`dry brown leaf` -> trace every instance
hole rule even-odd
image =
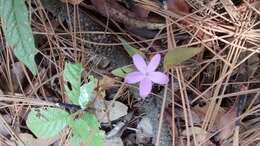
[[[59,137],[58,136],[52,137],[54,138],[44,139],[38,139],[34,138],[31,134],[27,133],[21,133],[18,135],[19,137],[23,142],[26,146],[48,146],[52,144],[56,141],[57,141]]]
[[[105,88],[105,90],[110,88],[116,86],[116,83],[114,79],[107,76],[105,76],[101,79],[103,80],[100,80],[99,84],[98,82],[98,86],[101,86],[104,90]]]
[[[22,84],[25,77],[25,75],[23,71],[23,64],[21,62],[17,62],[13,64],[12,65],[11,74],[13,86],[13,88],[16,92],[19,88],[20,86],[20,84]]]
[[[167,2],[167,6],[169,10],[175,13],[180,14],[184,14],[182,13],[186,14],[189,13],[189,7],[185,0],[168,0]]]
[[[201,106],[197,105],[192,108],[192,111],[196,112],[194,114],[197,116],[195,117],[200,119],[200,121],[204,121],[204,119],[208,110],[209,104],[205,104],[207,105]],[[225,110],[224,109],[220,107],[217,115],[216,119],[220,119],[225,113],[224,112]]]
[[[117,101],[109,101],[103,100],[99,98],[98,97],[95,101],[94,105],[96,110],[96,116],[99,121],[103,123],[108,123],[109,121],[113,121],[118,119],[119,118],[124,116],[127,115],[128,107],[122,103]]]
[[[191,136],[194,134],[196,138],[196,140],[198,144],[198,145],[203,146],[215,146],[215,144],[214,144],[209,140],[207,140],[207,139],[209,135],[209,133],[205,130],[199,127],[192,127],[194,128],[189,128],[190,133],[189,134],[189,135],[187,134],[187,130],[184,130],[182,133],[182,135],[186,136]],[[206,139],[206,143],[205,141]]]
[[[229,111],[219,118],[219,120],[217,120],[217,128],[221,130],[219,135],[221,136],[219,137],[221,142],[222,142],[227,139],[234,134],[233,133],[235,127],[235,123],[234,121],[236,117],[236,110],[235,106],[232,106]]]
[[[136,5],[133,6],[132,10],[136,15],[138,17],[143,18],[147,18],[150,12],[150,11],[136,4]]]
[[[194,128],[190,128],[189,132],[190,130],[196,137],[196,139],[198,142],[199,143],[205,140],[206,140],[208,133],[207,131],[199,127],[192,127]],[[183,131],[184,133],[187,131]],[[189,135],[190,136],[193,134]],[[187,136],[187,133],[186,134]]]
[[[116,86],[116,84],[115,80],[114,80],[111,78],[107,76],[105,76],[100,80],[99,80],[95,88],[94,92],[95,96],[104,98],[106,95],[106,90],[112,87]]]

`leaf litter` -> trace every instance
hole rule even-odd
[[[5,23],[9,18],[5,15],[1,26],[4,32],[1,36],[0,47],[0,102],[1,112],[0,133],[5,141],[0,143],[4,145],[66,145],[70,144],[79,145],[91,145],[95,142],[101,145],[117,146],[130,145],[158,146],[179,145],[209,146],[226,145],[239,145],[254,146],[260,143],[259,100],[260,83],[259,52],[259,1],[225,1],[221,0],[213,1],[206,0],[200,1],[185,0],[151,1],[99,0],[93,1],[75,0],[63,1],[38,0],[25,2],[26,10],[24,6],[20,11],[28,11],[29,19],[25,24],[21,25],[29,34],[17,38],[10,28]],[[131,59],[135,54],[139,54],[148,61],[157,54],[161,54],[162,61],[158,63],[158,71],[165,73],[169,78],[168,84],[160,85],[154,83],[145,99],[139,96],[138,85],[125,82],[124,78],[132,72],[136,70]],[[23,48],[16,44],[15,39],[22,39],[26,36],[28,44],[22,41]],[[30,57],[22,56],[19,51],[26,54],[32,53]],[[72,69],[66,70],[68,64],[75,65]],[[0,11],[5,11],[1,1]],[[51,120],[60,118],[57,122]],[[33,32],[28,28],[29,23]],[[30,39],[33,34],[34,40]]]

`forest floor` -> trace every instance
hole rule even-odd
[[[71,145],[71,135],[77,135],[71,131],[74,127],[64,126],[62,131],[54,136],[43,139],[29,126],[30,122],[38,124],[36,128],[44,133],[53,134],[58,128],[51,123],[40,123],[28,120],[28,114],[37,109],[52,107],[63,110],[72,115],[80,111],[90,113],[96,118],[100,126],[99,130],[104,132],[105,145],[114,146],[239,146],[260,146],[260,20],[260,2],[256,0],[203,0],[171,0],[161,2],[156,0],[138,0],[132,1],[113,0],[26,0],[29,13],[29,17],[38,53],[35,58],[38,70],[37,76],[33,76],[27,68],[15,58],[5,41],[3,33],[1,34],[0,53],[0,145],[52,146],[63,145]],[[168,76],[168,83],[162,85],[154,83],[148,95],[144,97],[141,92],[145,92],[149,86],[149,82],[142,87],[137,84],[130,84],[125,78],[133,71],[140,70],[133,57],[137,53],[149,64],[160,53],[159,66],[157,70]],[[91,83],[93,77],[96,81],[89,101],[86,108],[82,109],[82,104],[75,105],[67,91],[67,87],[72,90],[76,85],[66,79],[65,65],[79,63],[83,70],[77,75],[75,70],[70,74],[82,87],[86,83]],[[80,145],[88,145],[82,140]],[[96,141],[92,146],[99,146]],[[74,120],[80,117],[76,114]],[[157,80],[151,77],[152,81]]]

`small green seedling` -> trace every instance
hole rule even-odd
[[[54,136],[60,133],[64,128],[68,126],[72,130],[69,136],[69,141],[70,145],[74,146],[78,146],[83,143],[86,146],[104,146],[104,132],[99,129],[100,127],[99,123],[96,118],[93,114],[82,110],[78,116],[78,118],[75,118],[75,114],[70,114],[66,111],[62,109],[54,107],[41,107],[39,108],[32,108],[31,112],[29,113],[27,118],[26,123],[29,129],[39,138],[49,138]],[[90,101],[92,100],[92,94],[97,81],[93,76],[89,77],[90,82],[83,84],[81,87],[81,78],[82,66],[79,64],[74,64],[66,63],[64,72],[63,76],[65,81],[68,83],[64,85],[65,89],[65,93],[69,98],[70,102],[77,105],[81,107],[81,109],[85,109]],[[68,84],[71,84],[71,88],[69,88]]]

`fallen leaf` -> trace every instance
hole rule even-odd
[[[143,144],[148,143],[153,136],[154,136],[153,133],[154,135],[153,129],[154,131],[153,126],[149,118],[145,117],[138,123],[137,127],[136,136],[136,140],[138,144]]]
[[[201,140],[205,140],[207,136],[208,132],[205,130],[199,127],[195,127],[191,128],[190,126],[189,131],[189,135],[187,132],[188,131],[186,128],[182,133],[182,135],[187,136],[192,136],[194,134],[195,136],[199,136],[197,138]]]
[[[100,80],[98,81],[95,87],[93,95],[95,95],[95,97],[99,97],[104,98],[106,95],[106,90],[107,90],[115,86],[116,86],[116,84],[115,80],[114,80],[111,78],[107,76],[105,76]]]
[[[203,120],[204,119],[200,119],[205,117],[201,117],[193,110],[191,110],[192,121],[195,125],[199,125],[202,124]],[[171,124],[172,116],[172,112],[171,114],[172,107],[167,107],[165,110],[165,115],[167,115],[167,116],[165,121],[170,124]],[[179,118],[184,119],[184,114],[182,109],[176,108],[175,109],[175,118]]]
[[[137,129],[141,130],[143,134],[144,134],[148,137],[152,137],[153,135],[153,127],[149,118],[144,118],[146,117],[142,118],[142,120],[138,123],[137,128]]]
[[[11,65],[11,72],[10,70],[11,75],[12,87],[13,91],[18,92],[20,92],[20,87],[21,89],[20,85],[22,85],[24,81],[25,77],[24,71],[23,68],[23,64],[21,62],[17,62]],[[11,85],[4,85],[5,84],[10,84],[8,83],[4,83],[3,86],[4,84],[3,89],[10,90],[7,88]],[[5,81],[5,79],[0,79],[1,81]]]
[[[119,137],[113,137],[109,139],[105,139],[105,145],[108,146],[124,146],[122,139]]]
[[[233,133],[235,126],[235,122],[231,123],[231,122],[235,120],[236,116],[236,110],[235,106],[232,106],[227,113],[226,113],[218,120],[217,121],[217,125],[218,129],[222,129],[221,130],[219,134],[220,141],[222,142],[229,138],[229,137],[233,135]]]
[[[204,146],[215,146],[215,144],[214,144],[209,140],[207,140],[207,139],[209,135],[209,133],[205,130],[199,127],[190,127],[189,130],[189,135],[188,135],[187,130],[186,128],[182,133],[182,135],[187,136],[192,136],[195,135],[197,143],[199,144],[197,145]]]
[[[137,4],[136,4],[132,7],[132,11],[136,14],[137,17],[143,18],[147,18],[149,13],[150,13],[150,11],[144,8]]]
[[[115,86],[116,84],[115,80],[113,78],[106,76],[105,76],[98,82],[98,86],[99,86],[106,90],[110,88]]]
[[[165,57],[164,60],[164,68],[166,68],[166,69],[173,65],[176,65],[181,63],[189,59],[197,54],[203,50],[200,48],[174,48],[176,49],[172,49],[167,52]]]
[[[115,0],[109,0],[111,1],[105,0],[91,0],[91,2],[95,7],[100,14],[106,17],[108,17],[118,22],[122,23],[126,26],[128,26],[138,28],[144,28],[152,30],[162,29],[165,25],[166,24],[161,23],[157,23],[148,19],[142,20],[144,21],[135,18],[136,14],[123,6],[120,4]]]
[[[192,118],[197,118],[198,122],[200,122],[200,125],[203,120],[204,120],[207,113],[209,107],[209,103],[207,103],[203,106],[197,105],[193,107],[192,108],[192,116],[194,116],[193,113],[193,111],[195,115],[196,113],[195,117]],[[225,110],[221,107],[220,107],[216,117],[216,119],[220,119],[225,113]],[[216,127],[215,125],[213,129],[216,129]],[[193,120],[196,121],[196,119]]]
[[[27,133],[20,133],[18,136],[23,142],[26,146],[47,146],[51,145],[56,142],[59,138],[59,136],[57,136],[47,139],[38,139],[34,138],[31,134]],[[12,137],[11,139],[13,139]]]
[[[113,121],[119,119],[119,118],[124,116],[127,115],[128,107],[122,103],[117,101],[108,101],[97,98],[95,101],[94,105],[96,110],[96,113],[95,111],[98,120],[102,123],[108,123],[109,121]]]
[[[185,0],[168,0],[167,2],[167,6],[169,10],[175,13],[182,13],[186,14],[189,13],[189,7]]]

